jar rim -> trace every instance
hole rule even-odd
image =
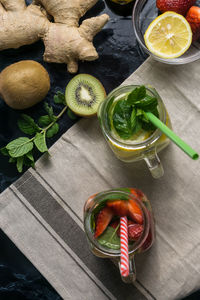
[[[100,245],[96,239],[95,240],[94,235],[92,232],[90,224],[91,218],[91,214],[93,210],[99,203],[101,200],[105,199],[106,195],[114,194],[115,193],[125,195],[137,202],[137,203],[142,210],[144,223],[143,221],[143,223],[144,229],[140,238],[133,244],[133,248],[129,249],[129,255],[132,255],[142,246],[148,235],[150,227],[150,222],[149,215],[147,209],[140,199],[129,192],[124,191],[120,189],[113,189],[102,192],[101,192],[95,195],[93,199],[94,202],[87,212],[84,217],[84,228],[88,239],[90,243],[104,255],[110,257],[120,257],[120,249],[116,250],[115,249],[105,248],[106,247]],[[126,200],[121,200],[124,201],[128,201]]]
[[[105,121],[106,112],[107,106],[109,102],[116,94],[116,93],[126,91],[132,88],[136,88],[142,86],[140,85],[136,85],[130,84],[132,85],[122,85],[116,88],[108,94],[106,98],[102,103],[99,109],[100,111],[99,115],[101,119],[101,125],[105,135],[106,135],[108,139],[112,141],[112,142],[128,149],[137,148],[142,148],[147,146],[145,145],[150,145],[154,143],[161,137],[162,133],[158,128],[152,133],[150,137],[149,137],[143,141],[137,142],[132,143],[134,144],[126,143],[125,141],[123,142],[114,137],[113,136],[110,132],[110,131]],[[157,98],[158,102],[158,106],[160,111],[159,114],[159,118],[165,125],[166,121],[166,110],[163,102],[160,96],[156,91],[152,90],[153,86],[152,88],[145,85],[147,91]],[[102,113],[104,118],[102,120]]]

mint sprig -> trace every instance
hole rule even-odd
[[[112,119],[114,127],[120,137],[125,140],[131,138],[132,135],[137,133],[139,130],[143,129],[147,131],[151,131],[156,130],[154,126],[145,115],[145,112],[150,112],[154,114],[157,118],[159,114],[157,109],[158,101],[156,97],[153,97],[147,94],[146,87],[144,86],[139,87],[135,88],[132,92],[128,94],[127,98],[119,100],[116,104],[114,108],[113,113],[110,117]]]
[[[116,233],[119,227],[119,224],[116,229],[115,229],[110,226],[108,226],[101,236],[98,238],[98,242],[99,244],[108,248],[117,250],[120,249],[120,239]]]
[[[35,162],[34,155],[34,150],[37,149],[40,153],[48,152],[48,149],[46,141],[47,138],[51,138],[58,133],[59,129],[58,121],[67,110],[67,112],[69,117],[74,120],[77,116],[71,112],[67,106],[65,100],[65,96],[59,91],[54,97],[54,102],[57,104],[64,104],[64,107],[58,115],[55,115],[52,106],[45,102],[44,104],[44,108],[47,114],[40,117],[37,124],[34,119],[29,116],[23,113],[17,123],[20,130],[24,133],[33,137],[20,137],[10,142],[4,147],[0,149],[0,152],[4,155],[9,157],[9,163],[15,163],[17,168],[18,172],[23,172],[23,166],[34,167]]]

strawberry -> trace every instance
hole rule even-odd
[[[146,198],[143,192],[136,188],[130,188],[130,193],[140,200],[142,201],[142,200]]]
[[[128,216],[134,221],[140,224],[143,224],[143,216],[141,208],[139,206],[134,200],[130,199],[128,201]]]
[[[113,217],[113,212],[109,207],[105,206],[98,214],[96,218],[95,234],[94,235],[95,238],[99,237],[104,231],[107,227]]]
[[[107,207],[111,208],[113,210],[114,214],[120,217],[127,216],[128,216],[134,221],[140,224],[144,223],[143,222],[143,217],[141,209],[135,201],[131,199],[127,200],[117,200],[109,202],[107,202]]]
[[[172,11],[173,11],[179,14],[184,15],[185,15],[190,8],[196,1],[197,0],[157,0],[156,3],[157,7],[161,12]]]
[[[128,226],[136,223],[133,222],[133,221],[128,219]]]
[[[128,237],[130,241],[137,241],[141,235],[143,231],[144,228],[143,225],[137,224],[132,224],[128,226]]]
[[[128,212],[128,202],[125,200],[117,200],[113,201],[108,201],[107,203],[107,207],[111,208],[116,215],[121,217],[126,216],[127,216]]]
[[[140,225],[135,223],[131,220],[128,219],[128,231],[129,239],[130,241],[134,241],[139,238],[141,233],[142,233],[143,229],[143,225]],[[116,220],[112,222],[108,225],[110,226],[115,229],[116,229],[119,224],[120,221],[118,220]],[[120,226],[116,232],[119,237],[120,237]]]
[[[192,6],[189,10],[186,16],[186,18],[191,27],[193,35],[193,41],[195,41],[199,39],[200,37],[200,7],[194,6]]]

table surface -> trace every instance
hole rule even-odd
[[[110,21],[105,27],[94,39],[94,43],[100,56],[98,60],[94,62],[79,63],[79,73],[88,73],[98,78],[103,84],[107,92],[109,92],[120,84],[131,74],[136,70],[146,57],[139,48],[133,33],[132,26],[131,17],[118,16],[107,7],[104,1],[99,1],[97,5],[88,12],[85,18],[97,15],[106,12],[111,17]],[[0,299],[21,299],[61,299],[59,295],[53,289],[44,278],[5,235],[1,230],[0,233],[1,246],[0,253]],[[52,102],[53,96],[58,90],[64,92],[66,85],[73,76],[67,73],[66,69],[66,65],[51,64],[47,64],[42,61],[42,55],[44,48],[43,43],[39,42],[30,46],[26,46],[16,50],[9,50],[0,52],[0,71],[12,63],[26,59],[31,59],[42,63],[49,73],[51,80],[51,89],[45,99],[52,104],[56,113],[61,109]],[[6,106],[4,102],[0,100],[0,147],[4,146],[11,140],[21,135],[16,125],[21,111],[15,111]],[[17,172],[14,165],[8,163],[8,159],[0,154],[0,193],[20,176]],[[69,128],[73,125],[74,122],[66,116],[60,122],[60,130],[56,137],[49,140],[48,145],[50,146]],[[43,102],[30,109],[25,112],[35,118],[42,114],[43,110]],[[199,299],[199,294],[191,296],[190,299]],[[32,1],[26,1],[28,4]]]

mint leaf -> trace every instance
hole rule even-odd
[[[146,123],[150,124],[150,122],[148,118],[143,110],[140,111],[142,111],[141,115],[139,115],[138,119],[142,121],[142,123]]]
[[[137,109],[137,114],[136,112],[137,117],[140,116],[144,115],[143,114],[143,110],[141,109]]]
[[[159,117],[159,113],[157,107],[155,109],[151,111],[158,119]]]
[[[7,149],[5,148],[7,147],[4,147],[0,149],[0,152],[5,156],[9,156],[9,153]]]
[[[157,107],[158,106],[158,102],[157,98],[150,95],[146,94],[146,90],[145,86],[141,86],[136,88],[128,95],[127,100],[125,96],[124,99],[118,101],[114,108],[113,114],[110,118],[112,117],[114,127],[120,137],[125,140],[128,139],[142,129],[146,131],[151,131],[155,130],[155,127],[148,119],[144,113],[148,111],[154,114],[158,117],[159,115]]]
[[[29,116],[25,114],[22,114],[20,118],[17,123],[20,130],[26,134],[31,135],[32,135],[39,131],[40,130],[38,126],[35,122],[34,119],[33,119]]]
[[[134,129],[134,134],[137,134],[142,128],[142,122],[141,121],[137,119],[136,125]]]
[[[46,101],[44,104],[44,108],[52,122],[56,119],[55,118],[53,111],[53,108],[51,106],[50,107]]]
[[[147,131],[154,131],[156,128],[150,121],[146,115],[144,111],[143,112],[143,116],[141,117],[142,123],[142,128]]]
[[[33,161],[31,160],[26,156],[24,156],[24,164],[25,166],[34,168],[35,167],[34,158]]]
[[[142,100],[146,95],[146,90],[145,86],[141,86],[136,88],[128,95],[127,102],[127,104],[130,105],[134,105],[135,102],[138,101]]]
[[[103,201],[114,200],[118,199],[121,200],[128,200],[129,198],[129,196],[128,195],[124,195],[119,192],[120,193],[114,192],[116,193],[113,193],[109,195],[107,195]]]
[[[43,133],[37,133],[34,139],[34,143],[38,150],[43,153],[44,152],[48,151],[48,149],[46,143],[45,134]]]
[[[75,120],[79,117],[75,114],[74,115],[74,111],[73,113],[68,107],[67,113],[70,119]]]
[[[29,160],[34,162],[34,159],[32,151],[31,151],[27,153],[26,156]]]
[[[49,138],[53,137],[54,135],[58,133],[59,129],[59,127],[58,123],[53,124],[49,129],[48,129],[46,133],[46,137]]]
[[[33,147],[33,143],[29,138],[25,137],[21,137],[19,138],[14,140],[9,143],[6,147],[6,148],[8,151],[10,156],[13,157],[18,157],[22,156],[32,150]]]
[[[54,97],[54,103],[57,104],[66,104],[65,95],[59,91],[58,91],[56,95]]]
[[[132,110],[131,106],[127,105],[127,102],[124,100],[119,100],[115,106],[112,117],[113,119],[113,124],[115,129],[121,138],[126,139],[130,138],[132,134],[131,123],[130,121]]]
[[[45,127],[49,125],[52,121],[50,117],[48,116],[50,115],[43,115],[45,116],[41,116],[38,121],[39,125],[43,127]]]
[[[136,109],[133,108],[130,119],[131,125],[131,129],[133,133],[134,128],[136,127],[137,121],[137,116]]]
[[[15,163],[17,160],[17,158],[10,157],[9,159],[9,163]]]
[[[154,97],[152,97],[148,95],[146,95],[144,99],[140,101],[137,101],[135,104],[136,107],[141,109],[145,111],[151,112],[157,108],[158,102],[156,98]]]
[[[22,157],[18,157],[17,160],[17,169],[19,173],[21,173],[23,169],[24,156],[20,156]]]
[[[108,248],[114,249],[116,250],[120,249],[120,239],[117,235],[116,230],[110,226],[108,226],[101,236],[98,239],[99,244]]]

